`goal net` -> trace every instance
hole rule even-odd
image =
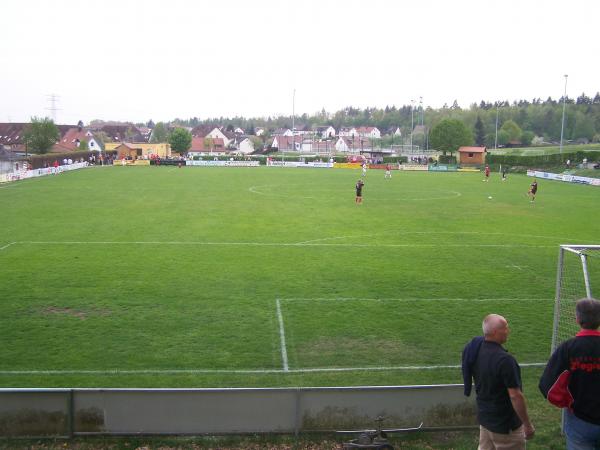
[[[581,298],[597,296],[600,294],[600,245],[561,245],[558,260],[553,332],[551,353],[563,342],[575,336],[579,329],[575,319],[575,303]]]

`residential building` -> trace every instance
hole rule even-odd
[[[293,136],[293,131],[288,128],[277,128],[272,134],[272,136]]]
[[[302,143],[302,138],[298,136],[288,136],[278,135],[273,138],[273,142],[271,145],[272,148],[276,148],[280,151],[300,151]]]
[[[354,137],[358,136],[358,132],[356,128],[352,127],[341,127],[338,134],[341,137]]]
[[[331,126],[318,126],[314,128],[314,134],[318,136],[323,139],[333,138],[336,134],[336,129]]]
[[[370,140],[366,138],[360,137],[339,137],[335,143],[335,147],[338,152],[342,152],[359,153],[366,150],[371,150],[372,145]]]
[[[90,129],[85,129],[81,127],[73,127],[68,130],[51,149],[52,152],[66,152],[79,150],[82,141],[87,141],[87,149],[93,151],[102,151],[102,147],[101,140],[96,138]]]
[[[117,152],[117,158],[120,159],[124,157],[127,158],[139,159],[141,158],[146,159],[155,157],[166,158],[171,156],[171,148],[169,143],[158,143],[136,142],[131,143],[127,142],[121,143],[110,143],[117,146],[111,149],[112,145],[106,144],[106,151],[113,151]]]
[[[227,148],[234,139],[236,135],[232,132],[226,131],[225,127],[221,127],[206,125],[200,125],[191,129],[191,133],[193,137],[209,137],[215,139],[222,139],[225,147]]]
[[[368,126],[366,127],[358,127],[356,130],[358,134],[358,136],[373,139],[380,139],[381,137],[381,133],[379,129],[375,127]]]

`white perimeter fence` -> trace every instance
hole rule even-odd
[[[194,434],[295,433],[317,431],[372,429],[378,416],[385,416],[384,428],[417,427],[422,423],[422,430],[454,429],[476,426],[474,394],[468,398],[463,395],[463,385],[447,385],[364,387],[280,388],[178,389],[0,389],[0,437],[67,437],[81,435]]]
[[[50,175],[83,168],[88,166],[88,162],[84,162],[80,163],[75,163],[68,165],[57,166],[56,168],[52,167],[29,170],[23,170],[0,174],[0,183],[19,180]]]

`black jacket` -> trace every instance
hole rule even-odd
[[[539,388],[544,396],[557,407],[568,407],[577,418],[600,426],[600,332],[592,330],[581,330],[576,336],[560,345],[551,357],[539,382]]]
[[[477,358],[481,345],[484,339],[481,335],[473,338],[470,342],[465,345],[462,354],[462,371],[464,387],[464,395],[469,397],[472,389],[473,370],[473,366]]]

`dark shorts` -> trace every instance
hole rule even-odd
[[[357,190],[356,192],[356,196],[359,197],[363,196],[362,195],[362,192]]]

